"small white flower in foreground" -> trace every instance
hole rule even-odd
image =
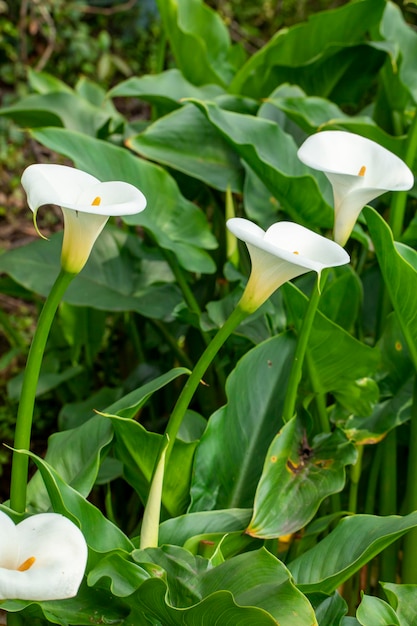
[[[309,137],[298,150],[298,156],[301,161],[312,168],[324,172],[333,187],[335,216],[334,229],[334,239],[341,245],[345,244],[363,207],[377,197],[388,191],[409,190],[413,185],[414,181],[412,172],[400,158],[373,141],[353,133],[333,130],[335,131],[323,131]]]
[[[68,518],[55,513],[44,513],[31,516],[16,525],[5,513],[0,511],[0,600],[10,600],[14,599],[39,601],[64,599],[76,596],[84,574],[87,558],[87,546],[83,534]]]
[[[110,216],[122,216],[141,212],[146,207],[146,197],[133,185],[120,181],[102,182],[89,174],[71,167],[54,164],[32,164],[23,173],[21,181],[27,195],[28,204],[35,217],[40,206],[47,204],[59,205],[63,211],[64,221],[64,235],[61,259],[62,268],[69,273],[76,274],[84,267],[95,242]]]
[[[320,274],[324,268],[343,265],[348,263],[350,258],[346,251],[336,243],[311,231],[303,226],[289,222],[279,222],[274,224],[266,231],[250,221],[242,218],[233,218],[227,221],[227,227],[238,238],[246,243],[251,259],[252,265],[251,274],[240,303],[241,308],[251,312],[255,310],[277,289],[283,284],[291,279],[313,270]]]

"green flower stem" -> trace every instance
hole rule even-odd
[[[417,510],[417,376],[416,374],[414,383],[413,400],[411,416],[411,426],[407,475],[406,508],[405,514]],[[413,529],[407,533],[404,539],[403,550],[402,577],[402,583],[409,584],[417,584],[417,570],[416,566],[417,552],[417,529]]]
[[[37,385],[43,356],[50,329],[58,306],[65,291],[75,275],[61,270],[43,307],[28,355],[23,381],[15,428],[14,449],[19,450],[29,450],[33,415]],[[28,465],[28,459],[26,455],[13,452],[10,497],[10,507],[19,513],[24,513],[26,506],[26,496]]]
[[[383,461],[380,470],[380,499],[379,514],[383,516],[398,514],[397,505],[397,435],[396,429],[393,429],[380,444],[382,451],[382,457]],[[383,551],[380,556],[380,569],[379,573],[380,579],[386,582],[396,582],[398,555],[398,542],[394,542]]]
[[[380,476],[381,466],[383,454],[382,455],[383,449],[381,445],[376,445],[374,448],[372,461],[370,465],[369,475],[368,477],[364,511],[365,514],[374,514],[377,512],[375,507],[376,505],[376,498],[378,481]]]
[[[202,312],[200,307],[184,275],[184,274],[175,257],[169,250],[165,250],[164,252],[171,269],[182,292],[185,301],[191,312],[200,318]],[[222,369],[219,365],[215,370],[219,382],[224,388],[225,380],[225,376]],[[210,337],[208,333],[202,330],[200,332],[205,346],[207,347],[210,343]]]
[[[163,437],[163,446],[160,451],[158,460],[155,469],[143,518],[141,530],[140,543],[140,549],[145,549],[149,547],[158,547],[158,541],[159,526],[161,506],[161,499],[164,476],[166,450],[168,442],[167,437]]]
[[[227,339],[235,329],[250,313],[238,304],[224,324],[213,338],[205,350],[196,364],[183,389],[177,401],[169,420],[165,433],[168,436],[169,440],[166,452],[166,460],[168,461],[176,437],[185,414],[196,390],[201,382],[206,371],[220,349]]]
[[[326,399],[325,395],[319,391],[319,382],[317,372],[312,358],[308,351],[306,351],[305,358],[309,377],[314,396],[319,425],[320,425],[320,431],[324,433],[330,433],[331,430],[326,408]]]
[[[165,249],[164,253],[170,267],[181,290],[185,301],[191,311],[192,312],[199,316],[201,315],[201,310],[199,305],[184,275],[182,270],[176,260],[175,256],[169,251]]]
[[[350,473],[350,484],[349,495],[348,510],[353,513],[357,513],[357,506],[359,483],[361,474],[362,466],[362,462],[364,449],[364,445],[357,445],[357,450],[358,454],[357,459],[355,463],[352,467]]]
[[[298,387],[301,379],[303,363],[310,334],[314,319],[319,303],[321,293],[320,282],[320,276],[318,276],[314,289],[309,302],[299,335],[290,373],[283,410],[283,422],[286,423],[294,416]],[[324,269],[322,273],[323,280],[323,284],[327,277],[327,273]]]
[[[182,421],[195,392],[200,384],[207,369],[224,343],[238,325],[252,312],[241,307],[239,303],[224,324],[218,331],[201,356],[190,375],[179,396],[169,420],[154,467],[148,499],[145,507],[142,524],[144,536],[141,540],[141,546],[152,547],[157,547],[158,541],[159,513],[162,499],[163,477],[164,469],[167,465]]]

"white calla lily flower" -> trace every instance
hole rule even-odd
[[[289,222],[279,222],[274,224],[265,231],[254,223],[244,218],[233,218],[227,221],[227,227],[236,237],[246,243],[250,256],[252,264],[251,274],[240,303],[241,307],[248,311],[253,312],[268,299],[271,294],[283,284],[291,279],[313,270],[320,274],[324,268],[343,265],[348,263],[350,258],[346,251],[336,243],[300,225]]]
[[[0,511],[0,600],[27,600],[39,601],[64,599],[76,596],[83,577],[87,560],[87,546],[83,535],[77,526],[64,516],[54,513],[45,513],[37,514],[25,519],[16,525],[4,512]]]
[[[146,206],[146,197],[133,185],[121,181],[101,182],[96,178],[85,172],[71,167],[54,164],[32,164],[23,173],[21,181],[27,195],[28,204],[34,215],[35,221],[38,208],[46,204],[56,204],[62,208],[64,219],[64,235],[61,258],[62,269],[71,274],[77,274],[84,266],[95,242],[110,216],[123,216],[141,212]]]
[[[334,240],[341,245],[345,244],[363,207],[377,197],[388,191],[407,191],[413,186],[414,180],[412,172],[402,160],[391,152],[373,141],[358,135],[344,131],[329,130],[319,132],[309,137],[298,150],[298,158],[311,168],[324,172],[333,187],[335,217],[334,226]]]

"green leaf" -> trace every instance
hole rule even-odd
[[[124,597],[131,595],[139,588],[144,581],[150,579],[151,575],[147,569],[149,569],[154,576],[163,576],[163,570],[155,566],[151,568],[145,568],[131,561],[127,560],[126,556],[119,553],[113,553],[101,559],[95,567],[88,573],[88,584],[91,586],[95,585],[101,578],[107,578],[111,581],[109,587],[113,596]]]
[[[344,599],[340,596],[338,592],[335,592],[332,596],[327,598],[315,607],[315,613],[319,626],[340,626],[342,622],[341,621],[344,615],[346,615],[348,608]]]
[[[134,151],[147,158],[180,171],[220,190],[225,191],[229,188],[235,192],[242,192],[242,176],[243,172],[238,155],[201,112],[192,105],[187,105],[163,117],[152,124],[141,134],[129,138],[128,145]],[[203,152],[200,146],[204,146]]]
[[[347,517],[340,521],[336,528],[314,547],[293,561],[288,566],[298,586],[304,593],[311,593],[317,591],[330,594],[341,584],[384,549],[412,528],[417,527],[417,511],[405,516],[391,516],[381,517],[369,515],[358,515]]]
[[[393,137],[382,130],[371,117],[363,116],[350,116],[346,114],[335,104],[329,100],[318,96],[307,96],[303,90],[297,86],[284,84],[280,86],[270,95],[267,102],[282,111],[292,120],[302,128],[306,133],[311,134],[319,130],[330,129],[343,129],[366,137],[378,143],[401,157],[405,150],[405,137]]]
[[[129,612],[129,607],[123,602],[114,597],[109,600],[109,594],[107,590],[87,587],[83,582],[75,598],[42,602],[31,602],[16,600],[10,600],[2,601],[1,608],[7,611],[13,612],[20,611],[28,606],[30,610],[35,607],[40,609],[48,623],[59,624],[63,626],[70,624],[77,624],[77,626],[90,626],[101,623],[116,624],[122,624]],[[40,623],[31,618],[25,610],[25,622],[32,624]]]
[[[28,82],[31,88],[38,93],[43,94],[53,92],[58,92],[60,91],[72,94],[75,92],[64,82],[55,76],[43,71],[37,71],[28,66],[27,71]]]
[[[78,132],[95,137],[100,129],[111,119],[112,115],[104,109],[93,105],[77,94],[60,91],[56,92],[30,95],[25,97],[12,106],[0,108],[0,115],[6,116],[12,119],[21,126],[31,128],[39,126],[62,126],[69,130]]]
[[[284,565],[264,549],[236,556],[216,567],[207,567],[209,561],[204,561],[199,557],[193,557],[186,551],[169,545],[163,548],[134,552],[133,556],[138,563],[151,562],[162,566],[167,571],[167,582],[156,580],[145,581],[135,599],[144,612],[157,618],[166,626],[185,624],[206,624],[212,626],[219,624],[231,626],[238,624],[247,626],[277,624],[284,626],[317,625],[311,606],[305,597],[295,588]]]
[[[115,228],[106,227],[96,242],[87,264],[69,287],[63,298],[68,303],[79,306],[86,306],[107,311],[135,311],[147,317],[163,319],[171,316],[174,309],[182,299],[178,289],[172,282],[173,277],[165,262],[160,260],[146,259],[136,238]],[[56,233],[48,242],[37,240],[23,247],[13,249],[0,256],[0,270],[9,274],[17,282],[36,293],[47,296],[59,271],[62,242],[62,233]]]
[[[324,200],[317,183],[310,170],[297,157],[297,146],[293,138],[282,130],[279,125],[266,119],[220,109],[215,103],[193,101],[205,114],[209,120],[253,170],[286,211],[293,219],[308,225],[331,226],[333,219],[333,211]]]
[[[229,83],[233,73],[233,68],[231,64],[232,50],[228,31],[219,14],[200,0],[157,0],[157,4],[165,32],[169,40],[176,63],[186,79],[195,85],[218,84],[226,87]]]
[[[383,219],[377,212],[369,207],[365,207],[364,212],[386,288],[397,316],[415,368],[417,368],[417,252],[401,244],[396,244],[393,240],[392,234],[389,227]]]
[[[390,603],[395,609],[396,614],[398,617],[401,626],[411,626],[417,622],[417,606],[416,602],[417,592],[417,585],[407,584],[398,584],[381,582],[381,585]]]
[[[366,595],[363,595],[362,600],[356,612],[356,616],[359,622],[363,626],[401,626],[401,624],[393,609],[386,602],[379,598]]]
[[[211,533],[227,533],[235,531],[244,531],[250,520],[252,512],[250,509],[234,509],[230,508],[224,510],[196,512],[169,519],[162,523],[159,530],[159,545],[170,544],[182,546],[190,539],[195,536]]]
[[[45,461],[31,452],[19,451],[29,456],[35,463],[44,481],[54,511],[68,517],[79,526],[89,547],[96,552],[108,552],[119,549],[130,552],[134,546],[122,531],[105,517],[101,512],[74,489],[65,483],[56,471]]]
[[[363,297],[363,286],[358,276],[349,264],[339,268],[335,268],[330,274],[320,298],[320,311],[333,322],[349,332],[353,329],[361,309]],[[345,297],[348,293],[349,297]]]
[[[273,441],[267,453],[263,472],[256,491],[253,517],[246,532],[252,536],[266,539],[273,538],[293,533],[302,528],[312,519],[320,504],[327,496],[342,490],[345,483],[345,465],[354,463],[356,456],[356,449],[346,438],[341,431],[337,430],[330,434],[321,434],[312,441],[310,448],[305,438],[305,432],[298,418],[294,418],[281,429]]]
[[[115,434],[115,453],[122,462],[126,480],[131,484],[141,499],[145,503],[148,495],[149,487],[154,467],[160,448],[162,435],[148,431],[140,424],[133,420],[106,414],[111,419]],[[177,439],[166,470],[162,496],[162,503],[171,516],[179,515],[184,512],[189,499],[189,486],[191,478],[193,458],[197,442],[187,443]]]
[[[85,497],[90,493],[98,474],[101,457],[107,445],[112,441],[113,433],[111,426],[107,420],[100,416],[95,416],[79,427],[72,430],[55,433],[49,437],[45,459],[48,464],[53,467],[64,481]],[[46,511],[50,506],[50,500],[40,473],[38,473],[30,481],[28,487],[28,505],[32,507],[37,511]]]
[[[391,61],[392,65],[396,68],[395,74],[400,78],[401,83],[410,94],[415,102],[417,102],[417,80],[414,69],[414,62],[417,52],[417,36],[411,25],[406,23],[399,7],[392,2],[387,2],[380,25],[380,33],[385,40],[391,43],[395,52],[395,56]]]
[[[134,97],[143,100],[152,104],[162,105],[169,109],[175,109],[181,106],[180,101],[185,98],[195,98],[204,100],[214,98],[219,95],[224,93],[224,89],[218,85],[212,84],[205,84],[200,87],[195,86],[185,78],[181,71],[175,68],[153,75],[154,74],[138,77],[132,77],[118,84],[109,91],[107,95],[111,98],[118,97]]]
[[[289,335],[285,334],[269,339],[247,353],[239,362],[228,378],[226,385],[228,404],[214,413],[209,420],[207,428],[196,451],[193,481],[191,489],[192,503],[190,507],[191,512],[240,507],[247,508],[252,506],[254,494],[261,473],[265,455],[272,440],[282,423],[281,416],[289,370],[288,364],[293,358],[294,342]]]
[[[403,385],[393,397],[391,397],[376,405],[370,415],[366,417],[355,416],[350,415],[344,424],[343,429],[347,436],[352,439],[357,443],[364,444],[373,444],[379,442],[392,429],[408,421],[411,417],[412,397],[413,382],[408,375]]]
[[[378,23],[385,6],[385,0],[361,0],[356,2],[351,2],[333,11],[327,11],[311,15],[308,21],[280,31],[258,52],[251,57],[235,76],[230,86],[230,92],[243,94],[258,98],[267,97],[279,83],[288,82],[299,84],[311,93],[314,86],[314,93],[328,96],[337,83],[342,83],[348,73],[356,77],[363,75],[365,44],[368,40],[368,30]],[[329,59],[330,71],[326,72],[326,63]],[[349,86],[352,90],[354,86],[350,80]],[[362,63],[362,73],[359,64],[360,58]]]
[[[314,392],[322,393],[343,391],[347,383],[356,381],[361,378],[370,376],[377,367],[380,359],[379,351],[360,342],[317,310],[309,339],[308,350],[310,365],[315,371],[315,383]],[[298,328],[307,310],[308,301],[306,297],[293,283],[287,283],[281,287],[286,304]],[[327,340],[331,335],[332,341]]]
[[[34,138],[51,149],[72,159],[77,167],[95,176],[103,181],[118,180],[127,182],[140,188],[146,197],[148,206],[146,210],[136,215],[123,218],[126,223],[144,227],[152,234],[158,245],[174,253],[183,267],[191,271],[210,273],[214,271],[216,265],[206,251],[217,247],[217,242],[211,232],[206,218],[200,209],[182,196],[174,179],[163,169],[135,156],[127,150],[103,141],[64,129],[51,128],[33,131]]]

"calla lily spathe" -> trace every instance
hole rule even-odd
[[[44,513],[31,516],[16,525],[5,513],[0,511],[0,600],[10,600],[14,599],[39,601],[64,599],[76,596],[83,577],[87,560],[87,546],[83,534],[68,518],[55,513]]]
[[[334,226],[334,240],[341,245],[345,244],[363,207],[372,200],[388,191],[409,190],[413,185],[414,181],[412,172],[404,162],[394,154],[373,141],[358,135],[343,131],[320,131],[309,137],[298,150],[298,156],[301,161],[312,168],[324,172],[333,187],[335,217]]]
[[[324,268],[343,265],[348,263],[350,258],[346,251],[336,243],[311,231],[303,226],[289,222],[279,222],[274,224],[265,231],[251,221],[241,218],[233,218],[227,221],[227,227],[236,237],[246,243],[250,256],[252,264],[251,274],[240,303],[241,307],[251,312],[257,309],[277,289],[283,284],[291,279],[313,270],[320,274]]]
[[[95,242],[110,216],[123,216],[141,212],[146,206],[146,197],[133,185],[121,181],[101,182],[92,175],[71,167],[54,164],[32,164],[23,173],[21,181],[27,195],[28,204],[34,215],[35,221],[38,208],[46,204],[55,204],[62,208],[64,219],[64,235],[61,258],[62,269],[71,274],[77,274],[84,266]]]

